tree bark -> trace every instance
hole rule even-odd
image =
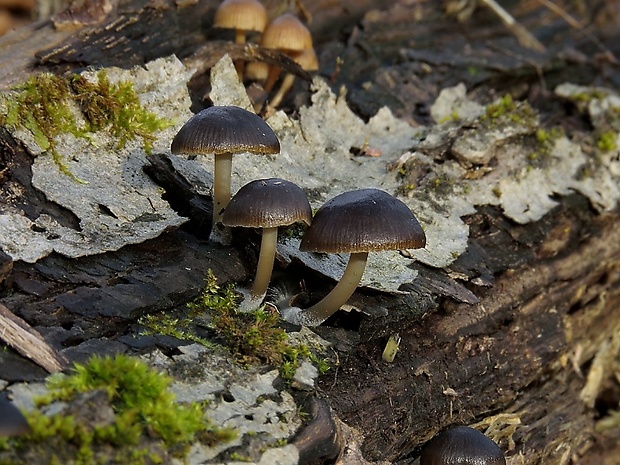
[[[483,211],[469,219],[474,230],[468,255],[473,255],[480,266],[489,266],[495,277],[493,286],[473,290],[481,301],[474,305],[443,299],[419,320],[381,321],[382,331],[377,331],[377,321],[368,322],[360,337],[367,338],[354,353],[344,358],[334,376],[325,378],[322,385],[335,409],[345,421],[363,431],[372,431],[363,447],[369,458],[408,461],[424,441],[441,428],[456,423],[470,424],[493,420],[488,433],[525,463],[566,463],[566,456],[581,463],[583,453],[603,437],[596,430],[597,420],[609,411],[611,399],[617,399],[617,382],[614,378],[620,341],[620,316],[616,310],[620,300],[620,242],[618,214],[593,215],[584,201],[568,197],[559,208],[539,222],[523,228],[506,222],[498,212]],[[381,354],[388,335],[398,332],[402,338],[399,352],[392,364],[381,362]]]
[[[368,459],[412,464],[424,442],[442,428],[453,423],[478,424],[508,452],[509,463],[545,464],[588,463],[619,463],[618,448],[610,448],[618,434],[618,426],[605,427],[602,420],[613,418],[619,402],[620,302],[620,212],[596,213],[582,197],[575,195],[561,199],[561,204],[540,221],[523,226],[509,221],[498,210],[486,206],[467,219],[470,229],[469,249],[446,271],[419,266],[421,279],[415,282],[408,297],[357,296],[361,302],[380,303],[388,308],[388,316],[362,318],[356,331],[318,329],[325,337],[342,342],[352,340],[353,349],[339,351],[339,364],[321,380],[320,391],[343,421],[365,433],[363,449]],[[195,64],[205,56],[204,70],[226,52],[242,57],[265,52],[213,41],[223,37],[209,26],[217,1],[191,3],[122,1],[108,16],[83,19],[68,29],[56,29],[52,20],[24,28],[0,40],[0,88],[6,89],[41,70],[66,71],[88,66],[130,66],[173,53]],[[56,256],[34,266],[15,263],[9,283],[20,282],[17,294],[3,300],[33,325],[69,324],[69,314],[54,310],[90,297],[95,283],[107,290],[110,302],[131,297],[138,299],[132,314],[105,314],[107,302],[101,304],[101,314],[111,319],[106,329],[84,321],[91,335],[119,336],[127,322],[136,318],[157,297],[162,309],[198,293],[203,270],[212,266],[228,279],[244,279],[239,253],[225,251],[199,266],[201,243],[180,233],[169,233],[176,238],[166,253],[169,261],[181,254],[195,266],[180,287],[167,287],[154,297],[146,282],[149,272],[138,246],[126,257],[113,252],[102,258],[78,260],[72,265]],[[346,29],[357,54],[389,37],[388,47],[402,46],[405,27],[389,23],[382,29],[365,32],[367,43],[356,43],[362,16],[367,26],[386,11],[364,15],[385,2],[369,0],[339,2],[319,1],[307,6],[315,18],[310,27],[328,55],[347,48],[337,34]],[[27,188],[27,157],[3,133],[4,145],[1,161],[12,166],[13,179],[0,178],[3,189],[19,175],[19,182]],[[139,280],[110,292],[119,276],[83,277],[81,270],[99,267],[113,269],[116,261],[139,271]],[[396,332],[401,336],[400,350],[392,364],[380,360],[387,338]],[[328,70],[335,84],[352,77],[359,64],[348,64]],[[359,92],[350,96],[362,114],[373,106]],[[395,104],[395,113],[409,113],[412,99]],[[60,277],[58,268],[75,266],[72,277]],[[28,287],[27,297],[18,293],[42,278],[44,289]],[[281,2],[267,1],[270,13],[277,12]],[[398,86],[391,92],[410,95],[410,82],[404,91]],[[405,3],[395,5],[414,17],[414,8],[406,9]],[[424,59],[439,67],[440,57]],[[28,198],[34,203],[45,203],[45,199]]]

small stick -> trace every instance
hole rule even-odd
[[[516,37],[518,41],[522,46],[541,53],[545,51],[545,46],[525,28],[516,21],[513,16],[512,16],[494,0],[481,0],[481,2],[491,9],[502,21]]]
[[[43,338],[40,333],[30,326],[27,322],[15,315],[4,305],[0,304],[0,338],[8,345],[22,355],[30,359],[50,373],[60,372],[67,367],[67,361],[64,356],[48,344]]]

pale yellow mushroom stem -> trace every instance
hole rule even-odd
[[[213,225],[215,229],[215,224],[221,222],[223,211],[229,203],[231,196],[232,155],[232,153],[216,154],[215,157],[213,194]]]
[[[347,302],[356,289],[362,277],[367,262],[368,252],[357,252],[350,255],[349,261],[340,280],[328,295],[316,304],[307,309],[301,311],[303,322],[309,326],[315,326],[321,324]]]
[[[280,87],[269,103],[269,107],[273,108],[277,108],[283,99],[286,94],[292,87],[295,79],[295,75],[291,73],[287,73],[283,79]]]
[[[274,65],[270,65],[268,76],[263,87],[264,91],[269,92],[272,90],[278,79],[281,71],[281,67]]]
[[[278,227],[273,227],[269,228],[263,228],[262,235],[261,245],[255,278],[251,290],[251,294],[254,296],[261,296],[265,294],[267,290],[270,281],[274,263],[277,244],[278,231]]]
[[[246,31],[243,29],[236,29],[235,32],[235,43],[238,44],[244,44],[246,41]]]

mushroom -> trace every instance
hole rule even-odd
[[[451,465],[455,464],[470,465],[506,465],[504,454],[495,442],[477,430],[466,426],[456,426],[448,429],[435,436],[424,446],[420,459],[420,465]]]
[[[262,85],[268,77],[269,71],[269,66],[267,63],[260,61],[251,61],[245,68],[245,72],[244,77],[248,80],[257,82]]]
[[[7,436],[13,436],[26,434],[30,431],[30,427],[23,415],[6,397],[0,395],[0,437]]]
[[[311,72],[313,71],[317,71],[319,67],[317,55],[313,48],[310,48],[297,53],[291,53],[290,56],[303,70]],[[296,76],[292,73],[287,73],[283,79],[278,90],[270,101],[269,104],[269,109],[276,109],[286,94],[292,87]]]
[[[244,299],[243,309],[260,304],[267,290],[271,276],[277,244],[278,227],[290,225],[297,222],[311,223],[312,211],[305,193],[300,187],[289,181],[277,178],[264,179],[255,180],[243,186],[231,200],[223,215],[222,221],[224,225],[257,228],[262,228],[262,236],[261,245],[255,278],[248,299]]]
[[[234,106],[212,106],[201,111],[190,118],[182,127],[172,141],[171,150],[172,154],[187,154],[194,155],[214,153],[214,174],[213,197],[214,204],[213,219],[213,225],[221,221],[221,215],[230,200],[231,192],[232,155],[247,152],[258,154],[275,154],[280,152],[279,140],[273,131],[262,118],[255,114],[242,108]]]
[[[261,36],[260,44],[266,48],[277,49],[285,53],[294,53],[303,51],[312,48],[312,38],[309,30],[297,17],[290,13],[286,13],[271,21],[266,27]],[[264,86],[265,92],[270,92],[276,83],[280,73],[280,67],[276,66],[270,66],[269,74]]]
[[[261,2],[257,0],[224,0],[219,6],[215,13],[214,22],[214,27],[235,30],[235,43],[243,45],[246,41],[246,36],[248,31],[253,31],[262,32],[266,27],[268,20],[268,16],[265,8]],[[244,73],[244,63],[241,61],[236,61],[235,66],[241,79]]]
[[[362,189],[343,193],[326,202],[316,213],[300,244],[300,251],[335,253],[350,252],[349,261],[340,280],[330,293],[319,302],[307,309],[291,307],[282,310],[283,318],[291,323],[312,326],[319,325],[340,308],[354,292],[362,277],[370,251],[414,249],[424,247],[426,242],[425,234],[411,210],[403,202],[384,191],[377,189]]]

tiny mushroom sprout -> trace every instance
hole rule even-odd
[[[267,290],[271,276],[277,244],[278,228],[300,222],[310,224],[312,217],[312,211],[305,193],[300,187],[289,181],[277,178],[254,180],[240,188],[230,202],[223,215],[223,224],[232,227],[238,226],[243,227],[262,228],[262,236],[261,245],[255,278],[251,289],[249,298],[244,300],[243,309],[247,306],[258,306],[262,300]]]
[[[221,221],[221,214],[230,201],[231,193],[232,155],[247,152],[257,154],[277,154],[280,150],[280,144],[278,138],[266,122],[256,114],[242,108],[234,106],[212,106],[201,111],[190,118],[181,128],[174,138],[171,147],[171,153],[176,154],[186,154],[193,156],[200,154],[214,154],[214,165],[213,199],[214,204],[213,219],[213,225]]]
[[[332,253],[350,253],[349,261],[340,280],[330,293],[319,302],[307,309],[291,307],[282,310],[282,317],[291,323],[309,326],[319,325],[340,308],[346,302],[356,289],[362,277],[369,252],[374,251],[414,249],[424,247],[426,243],[424,231],[408,206],[395,197],[384,191],[377,189],[362,189],[343,193],[326,202],[316,213],[300,244],[300,251]]]
[[[420,459],[420,465],[506,465],[506,460],[504,454],[495,442],[477,430],[466,426],[456,426],[448,429],[435,436],[424,446]]]
[[[4,396],[0,395],[0,437],[16,436],[26,434],[30,431],[30,426],[20,411]]]
[[[248,31],[253,31],[262,32],[266,27],[268,20],[268,15],[265,8],[261,2],[257,0],[224,0],[219,6],[215,14],[213,25],[218,28],[235,30],[235,42],[243,45],[246,41],[246,36]],[[237,61],[235,64],[239,76],[243,77],[243,61]]]

